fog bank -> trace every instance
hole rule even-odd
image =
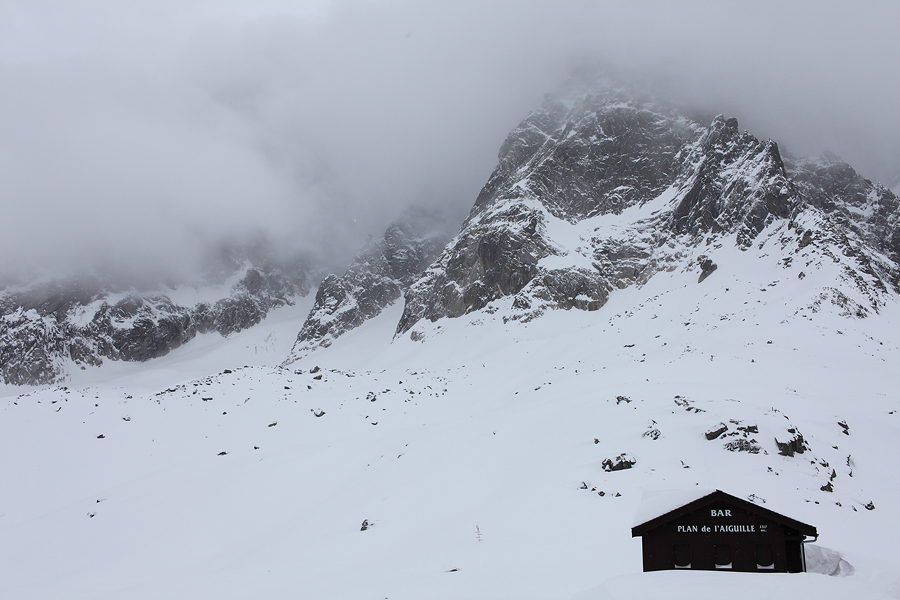
[[[860,7],[828,2],[622,2],[557,1],[419,2],[397,0],[289,2],[66,1],[0,1],[0,203],[0,270],[103,267],[190,273],[210,246],[268,238],[286,253],[303,251],[339,265],[411,203],[443,207],[452,221],[464,217],[493,167],[504,136],[562,82],[572,65],[595,61],[637,78],[649,79],[679,102],[734,116],[757,137],[771,137],[796,154],[838,153],[866,176],[892,186],[900,182],[900,115],[895,108],[900,82],[893,62],[900,52],[896,30],[900,4],[874,1]]]

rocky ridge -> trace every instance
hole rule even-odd
[[[402,298],[409,286],[437,256],[450,236],[443,232],[443,223],[437,216],[421,209],[409,211],[388,227],[382,239],[370,242],[364,250],[356,257],[343,275],[329,275],[321,284],[316,294],[315,303],[298,336],[287,362],[291,362],[320,347],[328,347],[338,337],[378,315],[386,308]]]
[[[500,149],[498,164],[458,231],[447,243],[435,217],[411,211],[388,228],[383,238],[370,243],[341,276],[331,275],[323,281],[286,363],[326,346],[404,297],[404,309],[395,333],[422,338],[413,330],[418,322],[503,309],[504,320],[527,322],[552,309],[598,311],[616,290],[646,283],[655,273],[679,269],[696,272],[698,284],[710,277],[735,277],[717,256],[725,246],[751,252],[801,279],[824,266],[836,269],[836,279],[822,280],[813,298],[798,299],[797,309],[817,310],[824,301],[838,306],[845,316],[866,317],[900,291],[900,203],[892,190],[868,180],[831,154],[813,160],[783,156],[773,141],[761,141],[740,128],[736,119],[717,116],[708,124],[698,123],[657,98],[634,93],[605,82],[590,93],[547,97],[542,106],[512,131]],[[97,365],[105,359],[139,361],[161,356],[201,333],[215,330],[224,336],[259,323],[270,310],[310,291],[308,269],[301,264],[278,264],[258,258],[227,261],[223,273],[240,273],[211,300],[193,303],[174,300],[168,293],[109,288],[97,282],[54,283],[6,290],[0,297],[0,373],[7,384],[38,384],[64,379],[66,364]]]
[[[16,385],[37,385],[63,381],[70,367],[98,366],[105,360],[144,361],[163,356],[194,338],[198,334],[216,331],[223,336],[257,325],[275,307],[294,304],[295,298],[310,293],[309,269],[303,261],[282,262],[251,255],[229,257],[226,269],[227,279],[219,272],[218,280],[205,286],[208,298],[189,303],[192,291],[188,285],[147,291],[113,284],[96,277],[51,281],[8,288],[0,294],[0,374],[4,383]]]
[[[823,290],[820,299],[846,306],[848,315],[863,316],[884,302],[885,294],[897,292],[900,260],[897,198],[890,190],[868,181],[837,159],[784,162],[775,142],[759,140],[739,128],[737,120],[718,116],[706,127],[682,116],[656,99],[639,98],[613,86],[574,100],[551,97],[511,133],[501,148],[498,165],[459,232],[436,260],[408,290],[396,335],[407,333],[419,321],[453,317],[510,303],[511,319],[529,320],[550,309],[598,310],[614,290],[647,281],[656,272],[681,268],[698,270],[700,282],[719,268],[711,256],[725,244],[759,251],[767,244],[785,255],[781,265],[787,269],[800,251],[807,267],[830,260],[841,265],[843,278],[860,294],[855,300],[836,287]]]

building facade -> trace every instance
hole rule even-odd
[[[805,572],[804,539],[817,537],[816,528],[721,491],[716,490],[656,516],[639,518],[632,530],[632,537],[642,537],[643,571],[676,569],[715,570],[750,572]]]

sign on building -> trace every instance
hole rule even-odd
[[[699,496],[676,498],[670,503],[645,502],[639,510],[631,537],[642,537],[643,571],[678,569],[720,570],[750,572],[805,572],[804,539],[817,537],[816,528],[721,491],[716,490]]]

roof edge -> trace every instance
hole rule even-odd
[[[808,536],[818,536],[817,531],[815,527],[727,493],[717,489],[715,491],[704,495],[690,502],[663,514],[640,523],[632,527],[632,537],[640,537],[648,531],[691,512],[712,501],[713,497],[731,502],[747,510],[761,514],[795,529]]]

